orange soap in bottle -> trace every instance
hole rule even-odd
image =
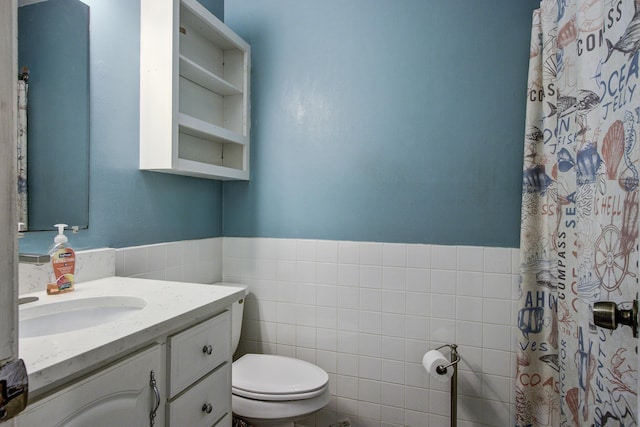
[[[49,252],[50,258],[50,278],[46,288],[49,295],[70,292],[74,290],[75,255],[75,251],[71,247],[68,242],[68,238],[64,235],[64,228],[68,226],[65,224],[57,224],[54,226],[58,228],[58,235],[55,237],[54,242]]]

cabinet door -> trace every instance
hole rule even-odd
[[[63,389],[29,407],[18,419],[18,427],[60,426],[77,427],[150,426],[150,412],[157,402],[155,393],[149,382],[152,370],[159,390],[164,382],[161,347],[156,345],[98,372]],[[164,426],[164,407],[159,407],[155,419],[155,426]]]

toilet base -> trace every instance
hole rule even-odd
[[[255,419],[243,417],[239,417],[245,421],[253,427],[295,427],[295,422],[293,421],[269,420]]]
[[[322,394],[314,398],[295,401],[259,401],[245,398],[232,394],[232,406],[234,415],[252,425],[256,427],[293,427],[295,421],[301,420],[319,411],[329,403],[331,395],[328,386]]]

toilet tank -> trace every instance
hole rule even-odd
[[[242,288],[244,292],[237,301],[233,303],[231,308],[232,324],[232,355],[237,349],[241,333],[241,332],[245,299],[249,292],[247,285],[232,283],[222,282],[218,282],[213,285]]]

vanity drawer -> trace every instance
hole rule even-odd
[[[219,315],[173,336],[168,338],[169,372],[169,398],[172,398],[224,362],[231,360],[231,318],[229,310]]]
[[[224,422],[227,418],[220,419],[227,414],[230,421],[231,408],[231,371],[229,363],[225,363],[216,370],[194,385],[173,401],[169,403],[167,418],[170,426],[188,426],[192,427],[211,426],[219,420]],[[215,424],[222,426],[229,426],[231,421]]]

